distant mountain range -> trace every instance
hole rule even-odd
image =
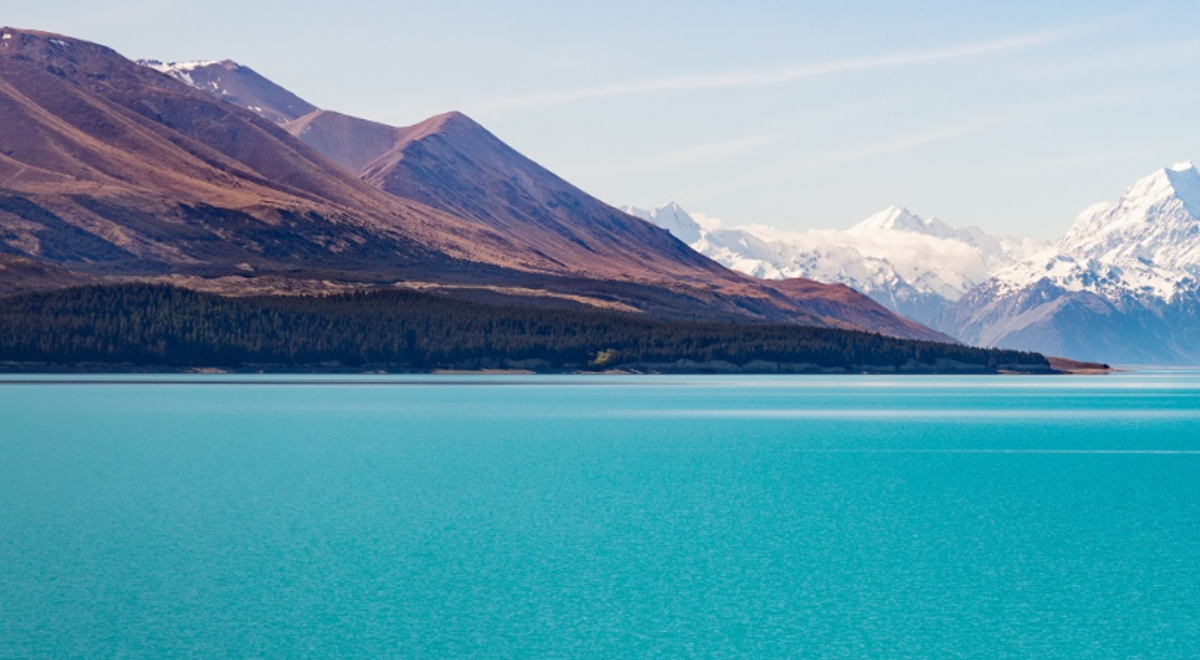
[[[1190,162],[1159,170],[1134,183],[1117,201],[1095,205],[1083,211],[1051,251],[1029,258],[1005,270],[943,312],[936,324],[965,340],[990,345],[1066,353],[1082,359],[1097,358],[1125,364],[1200,364],[1200,174]]]
[[[992,237],[976,227],[954,228],[936,219],[924,220],[896,206],[879,213],[848,230],[814,230],[798,233],[780,232],[769,227],[705,228],[674,203],[650,210],[627,209],[665,228],[698,251],[730,267],[762,278],[803,277],[848,284],[898,312],[971,344],[1033,351],[1122,364],[1200,365],[1200,174],[1192,163],[1184,163],[1157,171],[1135,183],[1116,201],[1094,205],[1080,214],[1066,234],[1052,245],[1026,238]]]
[[[219,292],[324,292],[369,287],[398,287],[434,291],[461,298],[533,305],[637,310],[659,318],[789,322],[815,326],[870,330],[901,337],[948,341],[948,337],[900,316],[851,289],[804,280],[764,282],[727,269],[689,249],[665,231],[604,204],[527,159],[463,114],[447,113],[408,127],[393,127],[319,109],[249,69],[229,61],[140,65],[103,46],[50,33],[3,28],[0,40],[0,294],[92,282],[162,281]]]
[[[936,218],[925,220],[895,205],[870,217],[848,230],[811,230],[803,232],[787,232],[759,224],[728,229],[702,226],[677,204],[671,203],[650,210],[625,206],[626,211],[655,223],[703,254],[735,270],[761,278],[776,279],[799,277],[846,284],[903,315],[927,324],[974,287],[1022,259],[1048,248],[1048,244],[1029,238],[993,237],[977,227],[955,228]]]

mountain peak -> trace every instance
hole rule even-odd
[[[58,69],[77,69],[93,74],[111,68],[115,62],[124,62],[123,58],[114,50],[102,45],[49,32],[8,27],[0,28],[0,54],[39,62],[50,65]]]
[[[1116,201],[1094,205],[1081,213],[1057,245],[1057,250],[1090,269],[1099,264],[1125,272],[1120,287],[1133,281],[1132,273],[1145,271],[1135,289],[1148,287],[1161,297],[1169,298],[1177,283],[1185,278],[1181,273],[1195,272],[1200,265],[1200,173],[1189,162],[1160,169],[1136,181]]]
[[[926,222],[906,208],[894,205],[868,217],[863,221],[852,227],[850,231],[887,230],[918,232],[924,233],[926,226]]]
[[[144,59],[136,62],[142,66],[153,69],[176,80],[220,99],[243,107],[274,123],[283,124],[297,119],[315,111],[316,107],[262,76],[249,67],[241,65],[231,59],[170,62]]]
[[[1184,162],[1160,169],[1140,179],[1127,189],[1114,205],[1108,205],[1112,211],[1110,219],[1123,218],[1128,220],[1135,217],[1144,220],[1152,219],[1161,215],[1160,208],[1176,199],[1193,219],[1200,219],[1200,173],[1191,162]]]
[[[648,221],[657,226],[667,230],[678,239],[689,245],[698,241],[703,237],[702,227],[677,203],[672,201],[663,205],[647,210],[629,206],[621,208],[625,212]]]
[[[461,136],[475,133],[490,135],[486,129],[466,115],[458,111],[449,111],[434,116],[413,125],[400,129],[399,145],[408,144],[436,134],[452,132]]]
[[[163,73],[170,73],[176,71],[191,71],[195,69],[212,65],[218,64],[218,61],[201,60],[178,62],[164,62],[159,60],[149,59],[136,60],[138,64],[151,68]]]
[[[1052,252],[1034,255],[1001,273],[939,319],[938,327],[969,341],[1029,350],[1047,349],[1080,357],[1103,356],[1105,360],[1143,364],[1196,363],[1195,315],[1200,267],[1200,174],[1191,162],[1160,168],[1132,184],[1114,201],[1094,205],[1082,211]]]
[[[1191,215],[1195,218],[1200,219],[1200,174],[1191,162],[1178,164],[1169,169],[1168,176],[1172,187]]]
[[[455,110],[451,110],[433,116],[430,120],[439,120],[445,122],[450,122],[467,121],[472,123],[476,123],[462,112]]]
[[[70,43],[89,43],[70,37],[45,31],[25,29],[10,27],[4,27],[0,29],[0,42],[10,42],[22,38],[41,41],[53,41],[63,45]]]
[[[454,129],[454,128],[465,129],[481,129],[482,126],[466,115],[461,112],[452,110],[447,112],[442,113],[425,120],[418,125],[427,126],[435,130]]]

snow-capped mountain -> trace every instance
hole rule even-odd
[[[753,225],[730,229],[700,224],[675,203],[649,210],[627,207],[623,210],[661,226],[696,250],[733,269],[766,279],[805,277],[824,282],[848,284],[895,311],[925,324],[935,318],[941,310],[995,273],[1049,246],[1039,241],[991,236],[976,227],[955,228],[936,218],[925,220],[903,208],[891,207],[872,216],[848,230],[811,230],[803,232],[784,232],[767,226]]]
[[[1045,351],[1080,358],[1122,363],[1200,364],[1200,211],[1200,174],[1190,162],[1159,170],[1136,182],[1117,201],[1095,205],[1082,212],[1051,252],[1027,259],[999,273],[996,278],[970,293],[936,319],[939,327],[968,342]]]
[[[281,124],[297,119],[316,110],[316,108],[294,94],[270,81],[250,68],[229,60],[212,61],[166,62],[155,60],[138,60],[138,64],[152,68],[188,85],[206,92],[213,96],[248,109],[270,121]]]
[[[646,220],[669,231],[672,235],[699,252],[730,268],[764,279],[782,279],[788,276],[774,262],[774,251],[765,241],[742,229],[725,230],[716,225],[705,227],[673,201],[665,205],[648,210],[630,206],[620,207],[623,211]]]

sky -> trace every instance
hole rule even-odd
[[[465,112],[521,152],[609,204],[649,207],[671,201],[728,225],[765,224],[787,230],[845,228],[892,204],[957,225],[975,224],[993,233],[1056,238],[1089,204],[1114,199],[1134,180],[1164,166],[1200,158],[1200,2],[1027,1],[883,2],[868,1],[654,2],[475,1],[393,2],[97,0],[0,0],[0,19],[15,27],[47,30],[102,43],[129,57],[171,61],[232,58],[321,107],[402,126],[451,109]]]

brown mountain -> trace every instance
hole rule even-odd
[[[276,123],[284,123],[315,111],[315,107],[294,94],[260,75],[252,69],[228,60],[212,62],[166,63],[154,60],[138,60],[139,64],[153,68],[197,89],[208,90],[224,100],[251,110],[262,117]]]
[[[285,129],[345,169],[359,176],[366,167],[392,149],[403,140],[406,129],[394,127],[327,110],[315,110],[294,120],[282,123]]]
[[[67,272],[83,278],[170,278],[201,288],[263,290],[264,286],[299,290],[385,284],[438,289],[461,296],[512,296],[528,300],[634,308],[663,316],[779,320],[886,331],[890,334],[944,340],[944,335],[893,318],[882,324],[864,323],[871,315],[846,313],[867,298],[810,282],[799,295],[731,272],[688,249],[663,230],[604,205],[520,155],[466,117],[452,112],[402,130],[315,110],[288,122],[287,115],[312,106],[263,86],[266,79],[232,63],[215,64],[245,87],[220,95],[220,80],[197,67],[189,71],[190,83],[134,63],[103,46],[35,31],[4,29],[0,45],[0,250],[58,269],[46,286],[62,284]],[[283,99],[273,105],[276,121],[264,120],[264,98]],[[347,168],[362,161],[361,176]]]
[[[170,271],[201,273],[299,271],[345,267],[356,271],[440,264],[453,256],[474,256],[477,263],[499,262],[513,255],[507,240],[482,226],[379,193],[271,123],[231,104],[221,103],[164,75],[132,63],[103,46],[40,33],[8,29],[0,47],[0,226],[5,249],[89,273],[145,274]]]

